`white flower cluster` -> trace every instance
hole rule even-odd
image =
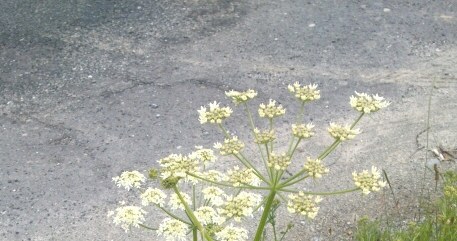
[[[189,231],[189,226],[184,223],[178,220],[170,218],[165,218],[161,223],[157,231],[157,234],[164,237],[166,241],[185,241],[187,240],[186,236]]]
[[[317,159],[314,160],[309,157],[307,157],[307,161],[304,165],[304,169],[308,174],[309,175],[314,178],[321,178],[323,174],[325,174],[329,172],[329,169],[324,166],[321,162],[321,160]]]
[[[225,93],[227,97],[231,98],[234,104],[237,105],[244,103],[257,96],[257,92],[251,89],[246,90],[248,91],[241,92],[232,90]]]
[[[244,143],[240,140],[239,140],[237,136],[234,136],[230,139],[225,139],[223,144],[222,144],[218,142],[214,144],[214,148],[219,149],[221,155],[229,155],[233,154],[235,155],[239,153],[244,147]]]
[[[167,196],[162,190],[155,188],[147,188],[141,195],[140,197],[142,201],[142,205],[145,206],[150,205],[148,204],[152,203],[161,207],[164,206],[165,200],[165,199]]]
[[[317,90],[317,84],[312,84],[305,86],[302,87],[299,82],[296,82],[292,85],[288,85],[288,90],[292,93],[293,93],[295,97],[302,101],[310,101],[320,99],[320,90]]]
[[[278,154],[272,152],[269,157],[268,162],[268,167],[273,168],[276,170],[282,170],[282,171],[286,170],[289,165],[291,162],[291,158],[286,153]]]
[[[222,121],[229,117],[233,111],[230,107],[221,107],[220,108],[219,103],[215,102],[209,104],[209,109],[208,111],[206,106],[202,106],[200,110],[198,110],[199,116],[199,120],[201,124],[208,123],[214,123],[218,124],[222,123]]]
[[[233,225],[231,225],[226,227],[220,231],[216,233],[216,237],[218,241],[247,241],[248,239],[248,231],[242,228],[233,227]]]
[[[353,139],[356,135],[361,133],[362,132],[358,129],[350,129],[352,128],[348,125],[343,126],[338,124],[332,123],[330,123],[330,125],[328,129],[328,131],[333,138],[337,139],[342,141],[347,140]]]
[[[303,139],[310,138],[310,137],[314,136],[315,133],[313,131],[314,125],[311,123],[307,123],[309,124],[292,124],[292,132],[295,137]]]
[[[223,215],[228,218],[234,218],[234,220],[240,222],[242,218],[247,217],[251,217],[254,210],[259,204],[262,199],[260,195],[253,193],[244,192],[240,192],[237,196],[233,197],[234,196],[227,196],[226,202],[218,210],[219,214]]]
[[[276,101],[270,99],[268,104],[266,105],[262,103],[263,104],[260,104],[258,111],[260,117],[263,117],[271,119],[277,117],[284,115],[286,110],[280,105],[276,106]]]
[[[359,173],[355,172],[352,173],[353,179],[355,183],[355,185],[361,189],[362,189],[363,194],[368,194],[372,191],[378,191],[382,188],[386,186],[386,182],[381,180],[381,174],[379,170],[375,167],[373,166],[370,173],[367,169]]]
[[[113,177],[112,179],[116,184],[119,187],[123,187],[129,190],[133,187],[138,188],[144,183],[146,179],[145,176],[138,171],[134,170],[136,171],[127,171],[123,172],[120,176]]]
[[[115,215],[113,221],[116,225],[120,225],[127,233],[131,226],[135,227],[139,227],[140,224],[145,220],[144,215],[148,213],[142,209],[140,208],[142,207],[132,206],[122,206],[117,208],[114,212],[112,211],[108,213],[108,216]]]
[[[161,179],[165,179],[169,177],[176,177],[185,178],[186,180],[197,181],[192,177],[186,174],[189,173],[197,173],[199,169],[199,163],[198,159],[194,158],[191,156],[184,156],[180,154],[171,154],[167,157],[157,160],[161,167]]]
[[[227,170],[226,181],[227,181],[233,184],[234,188],[240,186],[244,184],[248,184],[250,185],[257,186],[261,183],[260,182],[259,178],[255,175],[253,169],[249,169],[245,168],[246,169],[240,169],[239,166],[234,166],[232,170]]]
[[[311,219],[315,218],[319,209],[320,208],[316,205],[323,200],[319,197],[315,197],[310,195],[306,195],[302,192],[297,193],[299,194],[290,194],[288,203],[287,208],[290,213],[297,213],[306,216]]]
[[[350,99],[350,103],[351,107],[352,107],[358,111],[364,113],[370,113],[375,112],[390,105],[390,102],[384,100],[384,98],[379,96],[376,94],[371,96],[365,93],[361,93],[355,92],[356,96],[351,96]]]

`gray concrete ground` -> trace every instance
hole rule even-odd
[[[422,178],[424,151],[416,151],[426,144],[425,134],[420,134],[426,126],[428,96],[432,90],[430,146],[456,147],[457,87],[457,3],[453,0],[431,1],[308,1],[288,0],[274,1],[214,0],[97,0],[45,1],[5,0],[0,3],[0,240],[159,240],[154,234],[141,230],[126,234],[105,216],[127,194],[115,187],[111,179],[124,170],[136,169],[143,170],[156,166],[156,160],[172,152],[188,153],[194,145],[210,146],[221,138],[214,128],[199,125],[196,109],[214,100],[230,103],[224,96],[225,90],[253,88],[260,92],[256,105],[271,98],[280,100],[292,114],[297,105],[285,88],[294,81],[318,83],[322,92],[322,100],[308,107],[305,120],[316,123],[319,135],[299,149],[302,155],[315,155],[331,141],[324,130],[330,120],[349,122],[356,115],[348,106],[348,98],[354,91],[378,93],[393,102],[389,109],[364,120],[360,126],[364,132],[357,139],[342,146],[328,161],[337,163],[331,167],[331,176],[318,184],[327,190],[351,186],[350,172],[377,165],[388,172],[400,203],[400,209],[393,208],[391,192],[380,193],[361,199],[358,193],[324,199],[318,216],[312,223],[286,214],[287,218],[296,222],[289,240],[350,240],[356,218],[366,214],[377,217],[392,213],[399,220],[410,220],[417,209],[417,195]],[[239,113],[228,123],[231,128],[241,130],[246,126]],[[287,130],[292,115],[277,124],[280,130]],[[455,163],[444,163],[442,169],[455,168]],[[151,215],[147,221],[154,225],[157,216]]]

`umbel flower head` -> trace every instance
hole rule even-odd
[[[260,181],[256,175],[254,173],[253,169],[249,169],[245,168],[246,169],[241,169],[237,166],[234,166],[232,170],[227,170],[226,181],[227,181],[233,184],[234,188],[240,186],[244,184],[247,184],[255,186],[259,185]]]
[[[215,182],[219,182],[225,179],[226,179],[226,175],[216,170],[207,170],[207,171],[195,174],[198,176],[209,180]]]
[[[161,173],[161,178],[166,179],[170,177],[174,177],[185,178],[186,180],[197,181],[192,177],[186,174],[189,173],[194,173],[198,172],[199,168],[199,160],[191,156],[184,156],[180,154],[171,154],[163,159],[158,160],[158,162],[162,168]]]
[[[221,189],[217,187],[212,186],[208,186],[210,187],[207,187],[202,190],[203,196],[205,200],[209,200],[210,204],[214,205],[215,206],[221,206],[224,202],[222,198],[223,195],[225,195],[225,192]]]
[[[350,105],[356,110],[363,113],[368,113],[375,112],[390,105],[390,102],[384,100],[384,98],[379,96],[376,94],[371,96],[365,93],[361,93],[355,92],[356,96],[351,96],[350,99]]]
[[[288,89],[292,94],[293,92],[294,96],[300,100],[305,102],[320,99],[320,90],[317,90],[317,84],[313,84],[307,85],[302,87],[299,82],[296,82],[292,85],[288,85]]]
[[[206,149],[201,146],[197,146],[195,147],[197,150],[188,155],[192,159],[196,159],[200,161],[205,165],[206,165],[209,163],[215,162],[217,158],[216,157],[214,154],[214,151],[210,149]]]
[[[229,225],[231,226],[227,226],[223,229],[215,234],[218,241],[247,241],[248,239],[248,231],[242,228],[233,227],[233,225]]]
[[[234,218],[234,220],[240,222],[242,217],[248,217],[252,216],[254,209],[262,200],[260,195],[253,193],[244,192],[240,192],[237,196],[233,197],[234,196],[227,196],[227,200],[222,206],[222,207],[218,209],[219,214],[223,215],[228,218]]]
[[[244,144],[242,141],[238,140],[238,136],[234,136],[230,139],[225,139],[223,144],[222,144],[218,142],[214,144],[214,148],[219,149],[221,155],[226,155],[237,154],[244,148]]]
[[[205,225],[214,224],[218,225],[222,224],[225,220],[226,219],[220,216],[219,215],[214,208],[207,206],[202,206],[197,209],[194,213],[197,219],[201,224]]]
[[[242,92],[231,90],[225,93],[227,97],[231,98],[234,104],[237,105],[244,103],[252,99],[257,96],[257,92],[251,89],[247,89],[249,90]]]
[[[123,172],[120,176],[113,177],[112,179],[116,184],[119,187],[123,187],[129,190],[133,187],[138,188],[140,187],[142,183],[146,180],[145,176],[139,172],[135,170],[133,171],[127,171]]]
[[[255,138],[254,142],[258,144],[265,144],[271,142],[276,138],[274,130],[272,130],[260,131],[259,129],[255,128],[254,130]]]
[[[155,204],[162,207],[163,206],[164,206],[165,199],[167,196],[164,192],[159,189],[155,188],[147,188],[141,195],[142,205],[145,206],[149,205],[151,203]]]
[[[189,231],[189,227],[184,223],[178,220],[170,218],[165,218],[161,223],[157,231],[157,234],[164,237],[166,241],[186,241],[186,235]]]
[[[121,206],[123,207],[119,207],[114,211],[116,212],[111,211],[108,215],[108,216],[115,215],[113,221],[116,225],[120,225],[127,233],[131,226],[135,227],[139,227],[139,223],[140,224],[145,220],[144,216],[147,212],[141,209],[141,207],[133,206]]]
[[[268,104],[266,105],[262,103],[263,104],[260,104],[258,111],[260,117],[263,117],[271,119],[276,117],[281,116],[285,114],[285,109],[280,105],[276,106],[276,101],[271,99],[270,99]]]
[[[346,140],[353,139],[356,135],[361,133],[362,132],[358,129],[350,129],[352,128],[348,125],[343,126],[338,124],[332,123],[330,123],[330,125],[328,129],[328,131],[333,138],[343,141]]]
[[[292,131],[294,136],[298,138],[304,139],[312,137],[315,133],[313,131],[314,125],[311,123],[307,123],[309,124],[292,124]]]
[[[328,173],[329,171],[329,169],[324,166],[321,162],[321,160],[317,159],[314,160],[309,157],[307,157],[307,161],[304,165],[304,170],[309,173],[307,174],[315,178],[319,178],[323,176],[321,175]]]
[[[216,101],[209,104],[209,109],[208,111],[206,106],[202,106],[200,110],[198,110],[199,116],[199,120],[201,124],[208,123],[215,123],[219,124],[223,122],[222,121],[230,116],[233,110],[229,107],[220,107],[219,105]]]
[[[273,168],[276,170],[286,170],[289,165],[291,162],[291,158],[285,153],[281,154],[277,154],[273,152],[272,152],[269,157],[268,162],[268,167]]]
[[[382,188],[386,186],[386,182],[381,180],[381,175],[377,168],[373,166],[370,173],[367,169],[359,173],[355,172],[352,173],[353,179],[355,183],[355,185],[361,189],[365,195],[370,193],[372,191],[378,191]]]
[[[315,197],[310,195],[306,195],[302,192],[301,191],[297,194],[291,194],[288,196],[289,198],[287,209],[290,213],[297,213],[306,216],[311,219],[315,218],[319,209],[320,208],[316,205],[322,200],[319,196]]]

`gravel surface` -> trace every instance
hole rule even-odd
[[[429,147],[457,148],[457,100],[457,3],[453,0],[431,1],[323,1],[165,0],[98,0],[46,1],[4,0],[0,4],[0,240],[161,240],[144,229],[127,233],[112,224],[106,213],[114,209],[119,201],[128,198],[126,192],[115,187],[111,179],[125,170],[145,170],[157,166],[156,161],[172,152],[189,153],[195,145],[211,146],[223,137],[213,127],[199,124],[196,110],[213,100],[228,104],[223,91],[255,88],[260,94],[252,107],[271,98],[279,100],[288,110],[288,116],[277,123],[279,133],[286,134],[298,105],[287,91],[287,85],[295,81],[318,84],[323,98],[307,107],[304,119],[315,123],[319,135],[299,148],[299,156],[316,155],[332,141],[324,131],[330,121],[350,122],[356,115],[347,102],[354,91],[377,93],[393,102],[388,109],[363,120],[359,127],[364,131],[356,139],[338,148],[327,161],[333,163],[329,176],[316,184],[307,183],[306,188],[313,190],[333,190],[352,186],[351,173],[374,165],[386,169],[400,205],[394,208],[394,198],[390,191],[361,198],[358,192],[324,199],[318,216],[312,222],[284,213],[285,219],[278,220],[281,226],[292,220],[296,223],[287,240],[350,240],[356,220],[364,215],[379,217],[390,214],[400,221],[414,219],[423,172],[428,98],[432,90]],[[236,114],[227,124],[242,136],[247,127],[240,108],[234,108]],[[455,163],[443,163],[442,169],[456,169]],[[154,227],[158,218],[152,214],[147,221]],[[434,186],[432,172],[424,179]]]

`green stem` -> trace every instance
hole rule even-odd
[[[196,175],[191,173],[186,173],[186,174],[201,180],[217,185],[222,186],[234,188],[233,184],[229,183],[223,183],[210,180]],[[244,183],[242,183],[242,186],[238,186],[238,188],[247,189],[265,190],[270,190],[270,188],[268,187],[258,187],[254,186]]]
[[[250,168],[254,170],[254,174],[258,177],[263,181],[266,183],[269,183],[263,176],[247,158],[240,152],[239,155],[241,156],[239,156],[235,154],[233,155],[236,157],[248,168]]]
[[[245,110],[248,116],[248,118],[250,122],[252,132],[254,136],[255,139],[255,134],[254,129],[255,131],[255,125],[253,120],[252,115],[246,103],[247,102],[242,103],[244,104]],[[265,160],[265,158],[263,152],[261,148],[261,146],[258,142],[257,144],[258,148],[261,155],[262,160],[266,161]]]
[[[277,235],[276,231],[275,224],[271,223],[273,224],[271,224],[272,226],[274,236],[274,240],[277,241]]]
[[[334,141],[324,152],[319,155],[318,159],[321,160],[322,160],[330,154],[330,153],[342,142],[338,139]]]
[[[269,118],[269,131],[272,131],[273,129],[273,118]],[[271,140],[270,145],[271,152],[273,152],[273,140],[272,142]]]
[[[143,228],[155,231],[159,229],[153,228],[152,228],[143,224],[139,223],[138,225],[141,227],[143,227]]]
[[[264,164],[265,168],[267,171],[269,178],[271,182],[272,184],[274,180],[273,179],[273,174],[271,169],[268,165],[268,161],[270,160],[270,153],[268,148],[268,144],[267,143],[263,144],[265,145],[265,150],[266,148],[267,157],[265,161],[264,159]]]
[[[304,112],[304,107],[305,103],[304,100],[301,104],[299,114],[296,116],[295,123],[292,124],[299,124],[298,122],[300,118],[301,114],[302,116]],[[287,152],[290,153],[291,148],[294,140],[295,140],[295,137],[292,132],[291,137],[291,139],[288,146]]]
[[[280,188],[282,188],[290,186],[296,183],[300,182],[305,179],[310,177],[308,176],[310,175],[305,175],[307,176],[304,176],[295,180],[291,181],[287,183],[282,183],[280,186]]]
[[[291,152],[288,152],[291,159],[295,151],[298,146],[299,143],[301,142],[302,138],[299,138]]]
[[[364,115],[365,113],[362,112],[352,125],[350,127],[351,129],[355,127],[355,126],[360,120]]]
[[[348,193],[360,190],[361,189],[357,187],[357,188],[343,190],[339,191],[329,192],[303,192],[304,194],[309,195],[315,195],[322,196],[335,195]],[[281,191],[293,193],[297,193],[300,191],[289,189],[279,189],[279,191]]]
[[[243,103],[245,108],[245,110],[248,116],[248,120],[249,119],[252,132],[254,133],[255,125],[253,120],[252,115],[246,103],[247,102]]]
[[[180,192],[177,186],[175,185],[173,188],[174,191],[177,195],[183,205],[184,205],[186,213],[191,220],[192,222],[200,232],[204,238],[205,239],[208,241],[213,241],[213,240],[209,234],[207,233],[205,229],[198,220],[195,216],[192,210],[186,202]]]
[[[189,225],[190,225],[192,224],[186,221],[181,218],[178,217],[162,207],[158,205],[156,205],[156,206],[168,215],[173,218]]]
[[[258,226],[254,240],[255,241],[260,241],[262,236],[263,231],[265,227],[267,219],[273,204],[276,193],[276,191],[273,187],[270,192],[268,196],[266,204]]]
[[[224,128],[222,124],[219,123],[218,126],[222,131],[223,133],[226,138],[230,138],[230,135],[228,131]]]
[[[193,241],[198,241],[198,233],[196,228],[193,228],[192,231],[193,237]]]

